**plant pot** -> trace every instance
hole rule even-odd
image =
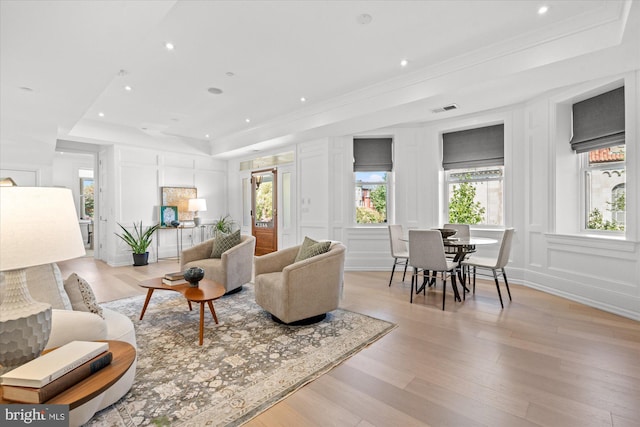
[[[148,258],[149,254],[150,253],[146,252],[142,254],[138,254],[134,253],[133,256],[134,263],[132,264],[135,266],[143,266],[148,264]]]

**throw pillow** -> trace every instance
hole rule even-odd
[[[104,318],[102,307],[97,302],[94,294],[89,284],[75,273],[72,273],[64,282],[64,287],[70,299],[73,310],[78,311],[92,312]]]
[[[228,235],[221,237],[216,238],[214,241],[211,255],[210,258],[221,258],[222,253],[241,243],[241,239],[240,230],[237,231]]]
[[[329,241],[318,242],[305,236],[305,239],[299,250],[294,262],[301,261],[327,252],[331,246],[331,242]]]

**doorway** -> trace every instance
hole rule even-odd
[[[277,250],[277,199],[277,169],[270,169],[268,170],[254,171],[251,175],[252,201],[251,219],[252,221],[252,235],[256,238],[255,255],[262,255],[273,252]]]

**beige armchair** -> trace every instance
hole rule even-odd
[[[322,320],[328,312],[338,308],[340,298],[342,293],[344,266],[346,248],[341,242],[333,242],[328,252],[298,262],[294,262],[300,246],[292,247],[254,258],[255,274],[255,298],[257,303],[272,315],[275,321],[280,321],[287,324],[303,324]]]
[[[248,235],[242,235],[240,244],[233,247],[222,254],[221,258],[210,258],[215,239],[211,239],[182,251],[180,259],[181,271],[196,266],[205,269],[205,278],[212,280],[224,285],[227,293],[241,290],[242,286],[251,281],[252,277],[253,260],[255,247],[255,237]]]

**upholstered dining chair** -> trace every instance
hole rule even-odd
[[[445,310],[446,285],[447,275],[451,277],[452,287],[453,285],[455,299],[460,300],[457,288],[456,279],[456,272],[457,264],[446,258],[441,233],[437,230],[409,230],[409,262],[413,269],[410,301],[412,304],[414,291],[418,294],[418,276],[421,270],[423,274],[428,276],[430,271],[435,273],[442,272],[443,292],[443,298],[442,309]],[[425,281],[421,289],[425,293]]]
[[[407,243],[403,240],[403,229],[402,225],[388,225],[389,232],[391,253],[394,260],[389,285],[391,285],[396,267],[399,264],[404,264],[403,282],[404,282],[408,265],[409,257],[409,252],[407,248]]]
[[[470,226],[467,224],[463,224],[452,223],[448,224],[444,224],[442,228],[449,229],[455,229],[456,233],[453,237],[461,239],[467,239],[471,237],[470,230]],[[446,257],[453,259],[458,255],[457,250],[453,249],[453,251],[446,252]],[[465,293],[467,284],[463,282],[462,285]],[[474,250],[467,250],[467,255],[476,251]],[[462,278],[466,277],[470,277],[470,274],[463,274]]]
[[[462,261],[461,266],[464,267],[473,267],[473,293],[475,293],[476,275],[476,269],[479,268],[492,270],[493,275],[502,308],[504,307],[497,274],[497,270],[501,270],[510,301],[512,300],[506,274],[504,267],[508,264],[514,230],[513,228],[508,228],[504,230],[502,237],[499,251],[497,257],[493,258],[473,256],[466,260]]]
[[[448,229],[456,229],[456,234],[452,237],[463,238],[469,238],[470,236],[470,226],[467,224],[444,224],[443,228]]]

